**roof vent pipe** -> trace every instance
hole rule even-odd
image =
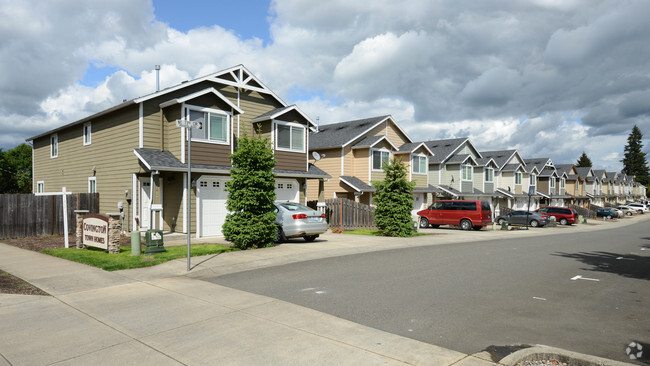
[[[321,117],[317,116],[317,125],[316,132],[319,132],[319,128],[320,118]]]
[[[156,75],[156,92],[160,90],[159,80],[160,70],[160,65],[155,65]]]

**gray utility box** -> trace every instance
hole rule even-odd
[[[146,245],[145,254],[164,252],[166,251],[164,247],[163,234],[162,230],[148,230],[145,235],[145,239]]]

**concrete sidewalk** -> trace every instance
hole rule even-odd
[[[0,365],[103,365],[126,364],[149,365],[440,365],[493,365],[486,354],[472,356],[380,331],[289,303],[197,280],[222,274],[306,260],[374,251],[429,245],[439,245],[535,235],[556,235],[570,231],[595,230],[647,220],[642,216],[617,222],[597,223],[569,228],[552,228],[508,232],[496,231],[464,232],[457,230],[431,230],[432,235],[404,239],[328,234],[313,243],[294,241],[271,248],[192,258],[192,269],[188,274],[184,258],[150,268],[110,272],[0,243],[0,268],[23,279],[48,292],[53,296],[0,295]],[[183,238],[169,237],[169,245],[182,245]]]

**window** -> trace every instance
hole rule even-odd
[[[192,128],[192,140],[201,140],[219,143],[229,143],[229,130],[228,115],[205,111],[189,110],[189,117],[191,121],[198,121],[202,123],[202,128]]]
[[[304,126],[289,124],[282,124],[278,123],[276,130],[276,146],[278,150],[301,152],[305,152],[305,142],[306,130]]]
[[[471,181],[472,179],[473,167],[469,165],[464,165],[463,167],[462,165],[461,180],[466,181]]]
[[[58,135],[56,134],[52,134],[50,140],[51,154],[51,158],[55,158],[58,157]]]
[[[536,176],[535,174],[531,174],[530,177],[530,186],[536,186]]]
[[[83,126],[83,145],[90,145],[91,143],[91,122],[85,122]]]
[[[45,192],[44,187],[44,181],[39,181],[37,182],[36,193],[43,193]]]
[[[521,172],[517,172],[516,174],[515,172],[515,185],[521,185],[522,183],[522,174]]]
[[[383,170],[383,167],[389,163],[390,157],[390,152],[386,151],[376,150],[372,152],[372,170],[379,170],[379,171]]]
[[[485,168],[485,182],[490,183],[494,182],[494,168]]]
[[[413,173],[422,174],[426,174],[427,172],[427,157],[425,156],[413,156],[411,161],[412,171]]]
[[[89,177],[88,180],[88,192],[91,193],[95,193],[97,192],[96,185],[96,177]]]
[[[556,179],[552,177],[550,179],[550,188],[555,188],[556,186]]]
[[[561,181],[560,188],[563,189],[565,188],[565,178],[562,178]]]

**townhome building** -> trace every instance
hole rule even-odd
[[[594,181],[594,186],[592,195],[591,199],[593,205],[600,207],[604,207],[606,200],[606,186],[607,174],[605,170],[593,169]]]
[[[580,188],[579,186],[579,196],[581,199],[579,203],[580,206],[588,209],[593,202],[594,194],[595,176],[592,167],[576,167],[576,171],[578,172]]]
[[[332,179],[308,182],[308,196],[318,198],[319,204],[323,204],[325,199],[334,198],[346,198],[372,206],[372,199],[375,189],[373,182],[381,181],[386,177],[383,168],[393,157],[403,160],[408,170],[408,179],[415,183],[413,212],[425,208],[428,196],[436,191],[429,183],[429,159],[434,155],[424,143],[413,141],[391,116],[381,116],[324,125],[320,127],[310,135],[310,150],[314,165],[331,175]]]
[[[287,104],[242,65],[230,68],[133,99],[73,122],[29,138],[33,143],[33,162],[34,192],[40,193],[61,191],[65,187],[68,192],[100,192],[100,209],[104,212],[115,212],[122,207],[126,230],[160,229],[166,231],[191,232],[200,237],[221,235],[221,228],[226,216],[227,183],[232,167],[230,155],[236,150],[238,138],[260,134],[270,140],[277,162],[275,169],[277,199],[306,202],[306,183],[311,180],[318,181],[331,177],[308,161],[309,131],[315,131],[316,123],[296,106]],[[199,128],[181,128],[176,124],[195,123]],[[186,170],[191,154],[191,175],[189,184]],[[186,198],[189,189],[191,199]]]
[[[532,158],[524,160],[527,166],[534,165],[540,172],[537,176],[537,182],[536,193],[541,197],[539,203],[540,206],[548,206],[563,207],[567,198],[569,198],[564,192],[564,186],[560,181],[559,176],[551,159],[549,158]]]
[[[500,195],[497,200],[495,211],[499,215],[503,209],[526,210],[529,206],[529,197],[528,193],[530,183],[529,174],[525,169],[526,164],[524,160],[516,150],[501,150],[497,151],[484,151],[480,154],[485,158],[489,158],[493,159],[497,166],[496,175],[496,193]]]

